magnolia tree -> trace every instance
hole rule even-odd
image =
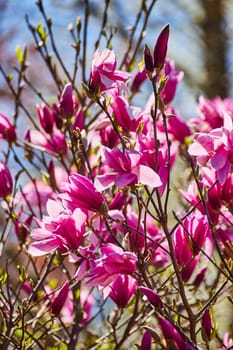
[[[35,27],[27,17],[27,23],[44,64],[53,79],[53,90],[57,91],[48,101],[27,74],[28,64],[25,50],[17,49],[18,63],[16,70],[17,81],[1,67],[4,76],[15,102],[14,118],[0,114],[1,159],[0,168],[0,196],[2,200],[0,301],[0,349],[140,349],[144,350],[157,349],[187,350],[196,349],[231,349],[233,344],[231,324],[232,316],[226,317],[226,310],[232,309],[233,172],[233,100],[216,98],[211,100],[201,96],[197,106],[197,116],[186,123],[173,106],[173,98],[183,74],[167,56],[169,25],[165,25],[154,42],[144,46],[144,54],[140,51],[149,14],[156,1],[142,1],[120,65],[112,47],[113,30],[108,28],[108,8],[110,1],[105,1],[102,23],[90,67],[87,58],[87,32],[90,10],[88,1],[84,2],[85,16],[69,29],[74,43],[75,63],[72,72],[67,69],[58,51],[51,19],[47,16],[42,1],[37,1],[38,8],[45,22]],[[152,95],[138,107],[134,101],[146,80]],[[31,90],[39,101],[32,109],[30,102],[23,94],[23,85]],[[28,118],[28,128],[22,138],[22,118]],[[174,185],[174,179],[182,179],[179,187]],[[34,62],[31,69],[38,69]],[[100,43],[106,47],[99,50]]]

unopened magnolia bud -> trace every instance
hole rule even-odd
[[[154,70],[154,66],[153,59],[150,49],[147,45],[145,45],[144,52],[144,61],[147,74],[151,75],[152,74]]]
[[[202,327],[202,337],[204,341],[209,341],[211,337],[212,327],[211,319],[209,309],[206,309],[203,316],[201,321]]]
[[[141,285],[140,289],[147,298],[150,303],[155,307],[157,308],[161,308],[162,306],[162,302],[160,296],[151,289],[146,287],[142,287]]]
[[[169,29],[170,29],[169,25],[166,25],[162,30],[160,33],[155,45],[154,50],[154,66],[156,70],[160,70],[163,68],[165,61],[167,52],[167,48],[169,35]]]
[[[0,162],[0,197],[5,198],[12,193],[13,187],[13,181],[9,170],[7,166],[4,162]]]
[[[61,96],[60,101],[61,108],[63,112],[66,117],[70,117],[73,116],[74,111],[73,104],[73,96],[72,94],[73,92],[71,83],[70,83],[65,86]]]

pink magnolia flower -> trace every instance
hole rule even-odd
[[[81,324],[84,325],[88,322],[91,317],[92,310],[94,306],[95,302],[95,300],[92,294],[87,289],[83,289],[82,287],[80,294],[80,303],[82,308],[83,314],[82,321],[81,319]]]
[[[63,252],[69,249],[77,249],[81,244],[84,232],[86,219],[86,215],[78,208],[75,209],[73,213],[64,210],[60,203],[53,200],[49,200],[47,204],[47,209],[49,216],[43,216],[43,220],[37,222],[41,227],[32,230],[31,236],[35,241],[31,243],[28,249],[29,254],[34,256],[38,256],[46,254],[52,252],[57,249]]]
[[[202,329],[202,336],[204,340],[208,342],[211,338],[212,328],[212,324],[209,309],[206,309],[203,316],[201,321]]]
[[[26,243],[25,242],[29,234],[30,225],[31,225],[33,217],[32,215],[28,216],[25,220],[20,220],[20,217],[22,213],[21,211],[18,215],[18,218],[14,221],[15,232],[20,242]]]
[[[70,83],[68,84],[66,84],[61,95],[60,100],[60,105],[62,112],[64,116],[69,117],[73,116],[74,112],[74,108],[73,93],[72,84]]]
[[[225,114],[224,119],[224,126],[221,128],[212,130],[208,134],[202,133],[198,133],[194,134],[194,143],[190,146],[188,151],[190,155],[197,157],[197,162],[202,166],[207,164],[215,170],[217,179],[219,180],[221,184],[224,184],[228,176],[233,160],[233,122],[230,116]]]
[[[209,227],[207,220],[205,216],[198,217],[194,216],[192,218],[188,217],[183,221],[183,226],[179,225],[175,230],[173,236],[173,240],[174,250],[175,256],[179,265],[183,267],[182,273],[181,274],[184,281],[187,281],[191,276],[198,261],[198,255],[206,240],[208,235],[210,234]]]
[[[132,92],[135,93],[141,90],[140,89],[140,88],[143,83],[147,78],[146,70],[145,69],[142,71],[137,71],[134,76],[133,79],[131,87]]]
[[[159,175],[153,170],[151,168],[140,163],[141,158],[141,154],[137,151],[125,151],[125,154],[120,150],[116,148],[111,150],[104,148],[103,151],[103,164],[115,171],[109,174],[100,175],[96,176],[95,181],[95,185],[98,190],[102,191],[110,187],[114,184],[119,188],[123,188],[129,185],[132,185],[137,183],[147,185],[153,187],[158,187],[162,185]]]
[[[42,180],[36,180],[35,183],[30,182],[25,185],[22,189],[21,192],[17,194],[16,199],[16,203],[21,206],[23,206],[24,210],[27,208],[32,208],[36,216],[40,216],[40,212],[42,212],[43,213],[46,207],[46,204],[49,198],[55,198],[54,195],[53,189],[49,186],[45,184]]]
[[[161,92],[161,97],[163,98],[163,102],[167,105],[167,104],[171,103],[175,95],[177,86],[180,81],[182,80],[184,73],[181,71],[176,70],[175,65],[173,60],[166,59],[164,67],[164,74],[167,80],[164,87]]]
[[[166,25],[161,31],[158,37],[154,47],[154,67],[159,70],[160,70],[163,68],[165,61],[167,52],[167,48],[169,35],[170,26],[168,25]]]
[[[197,107],[199,116],[195,118],[190,121],[190,124],[198,131],[203,132],[207,132],[213,129],[219,128],[223,126],[224,122],[224,114],[228,114],[233,118],[233,99],[229,98],[222,99],[218,96],[210,100],[205,97],[201,96],[199,98],[199,102]]]
[[[61,310],[63,307],[67,298],[69,290],[69,283],[67,280],[62,287],[59,290],[53,297],[51,303],[51,307],[52,313],[56,316],[58,316],[60,314]]]
[[[147,298],[150,303],[156,308],[161,308],[162,306],[162,302],[160,297],[156,292],[149,288],[143,286],[139,286],[140,289]]]
[[[36,109],[37,109],[37,113],[39,117],[40,123],[43,129],[46,133],[51,134],[53,130],[54,124],[54,117],[47,105],[43,104],[41,106],[37,104]]]
[[[129,79],[131,75],[126,72],[116,70],[116,66],[117,64],[115,55],[113,51],[108,49],[104,49],[101,53],[99,49],[95,53],[92,63],[92,67],[90,79],[90,83],[89,84],[91,89],[95,90],[100,89],[98,90],[103,91],[113,87],[119,82],[124,82]]]
[[[144,350],[151,350],[152,342],[152,338],[151,334],[147,331],[145,331],[143,335],[141,343],[141,348],[139,349]]]
[[[98,192],[97,192],[96,188],[90,180],[86,177],[82,175],[76,173],[72,173],[69,177],[68,182],[64,182],[62,188],[63,192],[60,196],[69,209],[74,210],[78,208],[89,210],[95,212],[101,212],[103,209],[105,201],[104,197]]]
[[[186,122],[178,115],[177,111],[173,108],[166,108],[166,113],[169,117],[167,119],[167,127],[170,138],[173,140],[180,141],[178,142],[183,143],[185,142],[185,138],[191,135],[191,131]],[[161,118],[159,118],[157,124],[158,130],[165,135],[164,124]]]
[[[195,350],[195,348],[191,345],[184,339],[183,338],[176,328],[174,327],[170,321],[160,318],[159,319],[159,326],[167,343],[168,345],[169,343],[169,348],[171,348],[177,350]]]
[[[123,130],[128,132],[136,130],[138,123],[139,122],[135,116],[135,115],[137,111],[133,107],[129,105],[128,101],[123,97],[118,95],[114,96],[112,96],[109,108],[108,109],[111,115],[113,115],[118,125],[123,128]]]
[[[206,213],[206,208],[207,208],[209,214],[213,223],[217,224],[219,219],[220,211],[222,204],[223,195],[222,194],[223,187],[216,179],[216,175],[213,169],[205,168],[207,167],[202,167],[200,171],[201,177],[199,183],[202,193],[206,193],[205,198],[206,207],[203,204],[200,200],[200,195],[196,185],[195,181],[191,182],[188,188],[187,192],[180,190],[179,191],[186,200],[192,205],[196,206],[196,207],[204,216]],[[225,189],[225,183],[224,186]],[[230,192],[230,186],[229,189]]]
[[[16,134],[14,126],[10,123],[7,117],[1,113],[0,114],[0,138],[4,139],[10,142],[15,142],[16,140]]]
[[[107,287],[109,295],[109,296],[115,303],[119,308],[123,308],[126,307],[130,299],[136,290],[137,282],[134,278],[129,275],[125,274],[121,274],[116,277],[116,279]],[[106,297],[106,293],[105,291],[105,295]]]
[[[91,270],[87,275],[88,279],[85,285],[92,286],[100,286],[105,287],[114,281],[119,274],[131,275],[135,272],[136,268],[137,259],[136,255],[130,252],[125,251],[121,248],[113,244],[109,243],[104,245],[100,248],[100,252],[102,255],[102,257],[96,259],[90,263]]]
[[[67,146],[65,138],[63,133],[56,129],[55,128],[51,134],[49,134],[49,135],[41,131],[37,130],[32,130],[28,129],[26,133],[25,138],[24,138],[26,142],[42,151],[45,151],[49,153],[54,155],[57,154],[63,154],[63,155],[67,153]]]
[[[230,337],[230,336],[228,332],[224,334],[223,341],[223,347],[220,347],[222,348],[218,350],[222,350],[231,349],[233,345],[233,339],[231,338]]]
[[[0,196],[1,198],[5,198],[12,193],[13,187],[13,182],[11,174],[9,169],[6,164],[7,163],[1,162],[0,163]]]

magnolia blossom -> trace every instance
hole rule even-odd
[[[153,170],[149,167],[142,164],[140,164],[141,156],[140,152],[134,151],[125,151],[125,153],[116,148],[111,150],[104,148],[103,153],[103,163],[109,167],[109,168],[115,170],[111,173],[101,175],[96,176],[95,181],[95,185],[98,190],[102,191],[110,187],[114,184],[119,188],[123,188],[126,186],[136,184],[142,184],[147,185],[153,187],[158,187],[162,185],[159,175]]]
[[[90,79],[90,85],[91,89],[95,90],[100,89],[98,90],[103,91],[113,87],[116,83],[120,82],[124,82],[129,79],[130,75],[129,73],[117,70],[116,69],[117,64],[115,55],[113,51],[105,48],[102,52],[98,49],[95,53],[92,62],[92,67]]]
[[[191,205],[195,205],[197,210],[201,212],[204,216],[206,213],[206,208],[210,217],[214,224],[217,224],[219,221],[220,210],[225,199],[229,198],[224,195],[227,184],[227,191],[231,191],[230,183],[226,182],[223,186],[218,182],[216,178],[216,174],[213,169],[210,169],[206,167],[202,167],[200,171],[201,176],[199,181],[199,185],[202,193],[205,193],[205,206],[200,199],[200,195],[195,181],[192,181],[189,185],[187,191],[179,190],[182,195]]]
[[[69,82],[69,84],[66,84],[60,98],[60,105],[63,115],[69,117],[73,116],[74,112],[74,106],[73,91],[72,86]]]
[[[32,130],[28,129],[25,136],[24,140],[28,143],[36,148],[37,148],[42,151],[45,151],[53,155],[58,154],[66,154],[67,152],[67,147],[65,139],[64,134],[59,131],[60,130],[54,129],[53,132],[49,135],[47,134],[42,131],[36,130]]]
[[[195,216],[191,217],[187,217],[183,222],[183,226],[179,225],[174,231],[173,240],[174,250],[175,256],[179,265],[183,267],[182,273],[181,274],[184,281],[187,281],[191,276],[198,261],[198,255],[206,240],[210,232],[209,226],[207,220],[205,216],[201,216],[198,218]]]
[[[229,115],[225,114],[224,117],[224,126],[218,129],[214,129],[208,133],[198,133],[194,134],[194,142],[189,148],[189,154],[193,156],[197,157],[197,161],[199,165],[204,166],[207,164],[215,170],[217,179],[218,179],[222,185],[226,180],[228,176],[231,166],[233,162],[233,123],[232,119]]]
[[[5,198],[12,193],[13,187],[13,182],[12,177],[10,171],[7,166],[6,163],[2,162],[0,162],[0,197]]]
[[[48,106],[43,103],[41,106],[37,104],[36,109],[37,109],[37,113],[39,117],[40,123],[43,129],[46,133],[51,134],[53,130],[54,124],[54,116]]]
[[[58,316],[60,312],[64,305],[68,295],[69,289],[69,282],[66,281],[64,284],[54,296],[52,297],[51,304],[52,313],[56,316]]]
[[[62,251],[66,251],[68,249],[77,249],[80,245],[83,237],[84,231],[84,226],[86,219],[86,214],[82,212],[80,208],[76,208],[73,213],[64,210],[60,203],[53,200],[49,200],[47,204],[47,209],[49,216],[43,216],[43,220],[38,222],[41,227],[32,230],[31,236],[35,241],[30,244],[28,251],[32,256],[38,256],[53,252],[56,248]]]
[[[117,95],[116,96],[112,96],[109,108],[108,107],[109,112],[114,118],[120,127],[122,127],[125,131],[129,132],[130,131],[135,131],[140,120],[140,119],[136,118],[134,114],[137,114],[138,110],[130,106],[128,102],[124,97]]]
[[[11,124],[6,116],[1,113],[0,114],[0,139],[2,138],[10,142],[15,142],[16,140],[16,136],[15,127]]]
[[[189,123],[192,127],[194,127],[196,131],[208,132],[214,129],[222,127],[224,123],[224,116],[226,113],[233,117],[233,99],[229,98],[222,99],[218,96],[210,100],[203,96],[200,96],[197,107],[198,115],[197,117],[190,120]]]
[[[170,26],[168,25],[166,25],[161,31],[158,37],[154,47],[154,67],[159,70],[161,70],[162,69],[165,62],[167,51],[168,42],[169,36]]]
[[[159,319],[159,327],[160,327],[167,344],[169,344],[169,348],[173,348],[177,350],[195,350],[195,348],[188,343],[181,335],[177,330],[172,324],[170,321],[160,318]]]
[[[115,303],[119,308],[123,308],[126,307],[131,297],[134,293],[136,289],[137,283],[137,282],[134,278],[129,275],[125,274],[121,274],[116,277],[116,278],[108,287],[104,288],[104,296],[105,298],[108,293],[110,295],[109,296]]]
[[[104,197],[98,192],[97,192],[96,188],[90,180],[86,177],[82,175],[76,173],[72,173],[69,177],[68,182],[64,182],[62,188],[63,192],[60,197],[68,208],[72,210],[79,208],[96,212],[100,212],[103,208],[104,202]]]
[[[176,70],[174,61],[173,60],[167,59],[165,62],[164,69],[164,73],[165,77],[167,80],[161,92],[161,96],[163,99],[163,103],[167,104],[171,103],[175,95],[178,83],[182,80],[184,73],[181,71]]]
[[[90,271],[87,275],[88,279],[85,285],[92,286],[99,286],[106,287],[111,283],[116,280],[117,276],[120,274],[132,275],[136,269],[137,258],[135,254],[125,251],[121,248],[113,244],[109,243],[104,245],[100,248],[100,252],[102,257],[96,259],[90,263]]]
[[[140,289],[147,298],[150,303],[156,308],[161,308],[162,306],[162,302],[160,297],[156,292],[151,289],[146,287],[140,286]]]

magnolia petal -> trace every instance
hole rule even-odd
[[[155,171],[148,167],[144,165],[139,165],[138,174],[138,182],[151,187],[160,187],[162,184],[161,180],[159,176]]]
[[[59,247],[59,242],[53,238],[49,238],[51,239],[46,239],[42,241],[36,242],[31,243],[28,249],[28,253],[33,256],[41,256],[52,252]]]
[[[200,143],[196,142],[195,142],[189,146],[188,153],[192,156],[208,156],[208,152],[207,151]]]
[[[116,209],[112,209],[114,210],[110,210],[109,209],[108,214],[111,218],[115,220],[124,221],[125,219],[125,218],[121,211]]]
[[[137,180],[137,176],[135,174],[131,173],[122,173],[118,175],[117,176],[115,180],[115,185],[120,188],[123,188],[131,184],[135,181]]]
[[[228,152],[225,148],[221,147],[217,152],[211,159],[211,164],[213,168],[217,170],[222,169],[225,165],[227,161]]]
[[[96,189],[96,190],[100,192],[105,190],[110,187],[114,184],[115,176],[116,178],[116,173],[113,173],[111,174],[97,175],[95,178],[94,185]]]
[[[231,164],[229,164],[231,163],[227,160],[223,168],[220,169],[216,171],[216,174],[219,181],[221,185],[223,185],[227,179],[230,169]]]

